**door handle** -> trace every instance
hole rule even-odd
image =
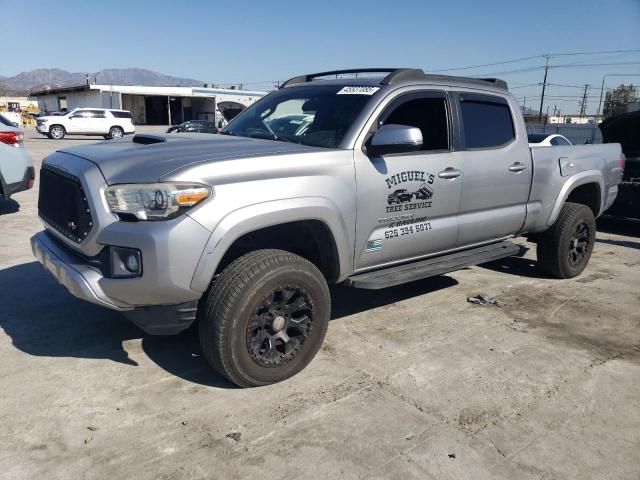
[[[446,169],[438,173],[438,177],[440,178],[447,179],[454,179],[460,176],[462,172],[459,170],[455,169],[451,167],[447,167]]]
[[[517,173],[525,170],[528,167],[524,164],[519,162],[517,162],[508,167],[509,171]]]

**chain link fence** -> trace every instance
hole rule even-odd
[[[527,123],[527,133],[530,134],[534,133],[559,134],[567,138],[572,144],[577,145],[588,143],[602,143],[602,135],[598,127],[592,124],[549,124]]]

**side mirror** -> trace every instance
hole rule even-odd
[[[404,125],[390,124],[381,126],[367,144],[366,149],[368,156],[374,156],[395,153],[405,153],[420,150],[423,144],[423,138],[421,129]]]

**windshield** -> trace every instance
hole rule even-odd
[[[316,85],[281,89],[268,95],[237,116],[221,133],[229,135],[284,141],[325,148],[337,148],[346,133],[352,125],[356,117],[370,98],[370,94],[354,93],[360,91],[353,88],[346,88],[342,85]]]

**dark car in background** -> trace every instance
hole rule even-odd
[[[623,152],[626,157],[624,164],[623,176],[616,201],[608,213],[609,215],[636,219],[640,219],[640,110],[605,119],[599,126],[602,133],[604,143],[620,143]]]
[[[218,130],[214,123],[210,121],[196,120],[191,120],[182,123],[178,125],[174,125],[167,129],[166,133],[180,133],[184,132],[201,133],[209,133],[213,134],[218,133]]]

